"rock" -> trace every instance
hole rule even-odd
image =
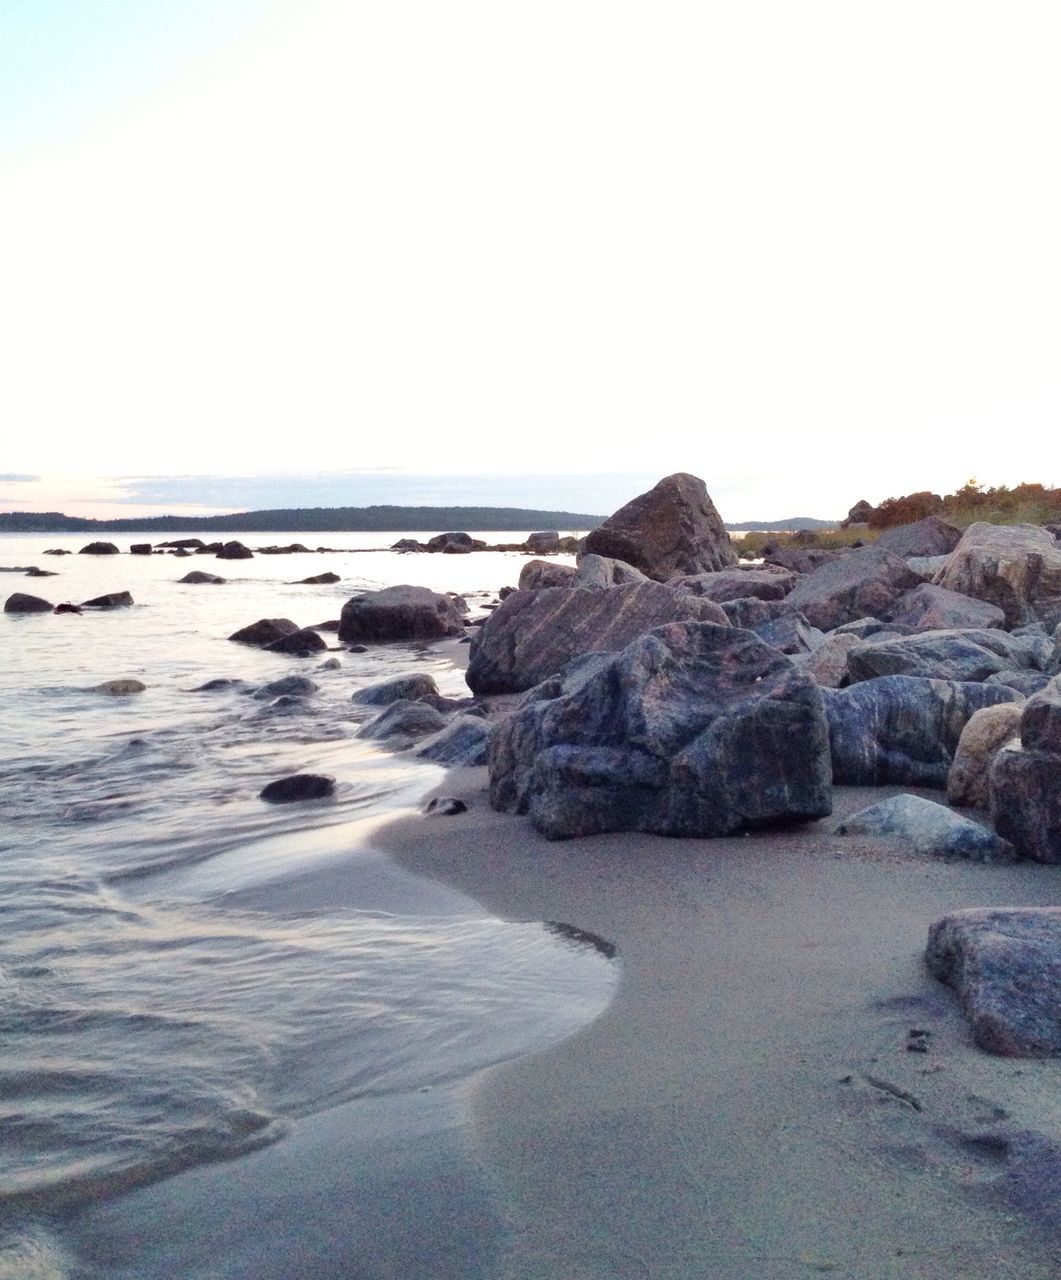
[[[671,581],[669,585],[721,603],[738,599],[755,598],[772,601],[783,600],[795,585],[798,576],[791,571],[774,566],[744,568],[738,567],[704,574],[684,576]]]
[[[1048,685],[1029,699],[1024,706],[1020,724],[1020,735],[1023,747],[1027,750],[1042,751],[1061,756],[1061,676],[1051,680]]]
[[[560,670],[568,661],[585,653],[620,649],[638,636],[666,622],[701,621],[726,624],[725,615],[717,604],[651,581],[603,590],[589,588],[549,589],[537,592],[518,592],[505,600],[473,638],[466,681],[474,694],[499,694],[525,691]]]
[[[465,554],[486,548],[485,542],[471,538],[466,532],[448,532],[433,537],[426,542],[425,550],[436,553],[453,554]]]
[[[357,737],[375,739],[402,739],[406,744],[438,732],[445,727],[445,720],[439,712],[423,702],[400,699],[393,702],[358,730]]]
[[[822,565],[811,573],[800,579],[787,597],[787,603],[804,614],[811,625],[827,631],[866,616],[883,617],[903,593],[919,585],[921,579],[909,569],[903,560],[889,552],[875,547],[866,547],[845,554]]]
[[[805,548],[791,546],[783,548],[764,547],[762,559],[768,564],[788,569],[798,574],[809,574],[826,564],[838,559],[845,553],[821,548]]]
[[[115,544],[109,542],[99,541],[95,541],[81,548],[79,554],[98,555],[103,555],[120,554],[119,549]]]
[[[855,834],[899,838],[909,843],[916,852],[936,857],[957,858],[989,863],[1013,861],[1013,846],[982,825],[960,816],[941,804],[912,795],[897,795],[870,806],[843,820],[836,828],[837,835]]]
[[[437,696],[439,692],[434,678],[429,673],[416,673],[410,675],[397,677],[362,688],[353,694],[351,700],[356,704],[372,706],[385,706],[399,700],[418,701],[426,697]]]
[[[141,544],[132,544],[130,547],[130,554],[135,555],[149,555],[153,554],[153,549],[151,543],[143,543]]]
[[[989,1052],[1012,1057],[1043,1057],[1061,1054],[1061,913],[1060,907],[1030,907],[1026,908],[966,909],[947,916],[930,926],[925,960],[934,976],[954,989],[970,1023],[976,1045]]]
[[[125,607],[132,606],[134,602],[129,591],[123,591],[105,594],[83,602],[82,607],[106,608]]]
[[[1012,843],[1021,858],[1052,865],[1061,864],[1061,756],[1052,752],[1004,747],[996,753],[989,772],[990,808],[992,822],[998,834]]]
[[[945,564],[948,557],[944,556],[926,556],[922,557],[910,556],[903,557],[908,567],[926,582],[931,582],[939,571]]]
[[[229,636],[229,640],[258,646],[263,648],[282,638],[297,633],[300,629],[292,620],[284,618],[262,619],[244,628]]]
[[[380,642],[402,640],[433,640],[462,633],[463,617],[457,604],[448,596],[420,587],[402,585],[360,594],[347,601],[341,612],[339,638],[343,642]]]
[[[551,840],[623,829],[684,836],[715,836],[771,823],[820,817],[831,812],[828,737],[819,689],[784,657],[748,632],[711,624],[682,622],[665,625],[635,639],[618,653],[587,655],[533,691],[516,712],[493,728],[489,750],[491,804],[496,808],[528,813],[534,826]]]
[[[338,658],[333,657],[322,662],[318,669],[324,671],[341,670],[341,664]]]
[[[231,541],[223,544],[215,553],[216,558],[222,559],[233,560],[253,558],[253,552],[239,541]]]
[[[859,500],[849,511],[847,517],[841,524],[842,528],[854,524],[866,524],[875,510],[874,506],[865,500]]]
[[[950,804],[987,810],[990,802],[989,775],[991,765],[997,752],[1007,743],[1019,741],[1022,704],[1017,701],[983,708],[973,713],[961,733],[947,780],[947,796]]]
[[[214,678],[195,688],[192,692],[211,692],[230,691],[242,689],[245,683],[242,679],[231,678]]]
[[[559,531],[540,531],[530,533],[526,541],[527,550],[536,555],[544,555],[557,554],[561,551]]]
[[[887,622],[872,618],[862,618],[843,625],[835,629],[835,634],[852,634],[864,640],[874,636],[891,638],[896,636],[915,634],[918,628],[895,622]]]
[[[875,545],[902,557],[932,557],[950,554],[960,541],[963,534],[959,529],[936,516],[930,515],[916,522],[887,529],[880,536]]]
[[[426,816],[455,816],[466,812],[468,808],[467,804],[461,799],[453,797],[435,797],[428,802],[423,811]]]
[[[1052,677],[1048,673],[1035,671],[1006,669],[988,676],[985,683],[1002,685],[1014,689],[1024,697],[1028,697],[1036,693],[1047,685]]]
[[[1061,622],[1061,548],[1045,529],[1028,525],[1002,526],[977,522],[968,528],[936,579],[937,584],[996,605],[1002,609],[1009,627],[1040,620],[1052,627]]]
[[[43,599],[26,593],[16,592],[9,596],[5,602],[4,609],[5,613],[51,613],[54,607],[51,603]]]
[[[551,587],[575,586],[578,575],[577,571],[573,566],[542,560],[531,560],[524,564],[520,572],[518,583],[518,590],[536,590]]]
[[[848,654],[848,670],[851,683],[888,675],[903,675],[946,680],[979,682],[1002,670],[1035,668],[1037,655],[1024,640],[993,629],[981,630],[963,629],[920,632],[914,635],[889,638],[877,636],[851,649]]]
[[[93,687],[92,691],[99,692],[111,696],[126,696],[145,691],[147,686],[139,680],[127,678],[110,680]]]
[[[25,571],[26,576],[34,577],[59,576],[53,571],[48,571],[35,566],[30,566]]]
[[[901,676],[885,676],[837,690],[822,689],[830,735],[835,784],[872,785],[893,784],[944,788],[962,730],[974,712],[983,707],[1020,700],[1017,693],[999,686]]]
[[[801,666],[801,670],[812,678],[820,687],[839,688],[848,681],[847,656],[850,648],[861,643],[859,636],[834,632],[825,637],[821,644],[810,654]]]
[[[340,581],[340,575],[333,572],[327,572],[308,577],[292,585],[314,585],[333,584]]]
[[[327,775],[305,774],[294,774],[271,782],[265,786],[259,794],[259,798],[270,803],[287,803],[331,797],[335,791],[335,779]]]
[[[652,581],[639,570],[620,560],[590,553],[581,555],[578,560],[576,585],[599,588],[633,584],[639,582]]]
[[[403,538],[391,545],[390,550],[400,552],[422,552],[426,550],[425,546],[417,540],[408,538]]]
[[[585,545],[587,552],[625,561],[657,581],[665,581],[676,576],[715,571],[736,563],[738,557],[702,480],[683,472],[662,479],[654,488],[632,500],[587,535]]]
[[[45,550],[43,554],[48,555],[61,556],[73,554],[70,550],[58,548],[60,549],[51,549]]]
[[[266,645],[265,649],[269,652],[279,653],[292,656],[307,657],[325,650],[327,645],[324,639],[314,630],[305,628],[279,638]]]
[[[183,584],[223,584],[226,580],[220,576],[202,571],[191,571],[178,581]]]
[[[298,675],[290,675],[263,685],[253,692],[253,697],[259,700],[263,700],[283,696],[302,698],[309,696],[318,691],[319,687],[313,680],[307,677]]]
[[[82,615],[82,606],[68,602],[62,602],[55,606],[54,613],[58,615],[63,615],[67,614]]]
[[[205,546],[204,542],[201,539],[194,537],[164,541],[157,545],[162,548],[174,548],[183,550],[192,549],[199,549]]]
[[[368,646],[357,644],[353,644],[348,646],[347,652],[354,654],[359,654],[368,652]]]
[[[755,634],[765,643],[783,653],[790,655],[803,655],[811,653],[817,649],[824,637],[822,632],[810,626],[805,617],[800,613],[790,611],[779,616],[775,619],[752,628]]]
[[[491,731],[489,726],[481,717],[461,715],[416,749],[414,754],[419,758],[445,765],[480,766],[487,764],[487,748]]]
[[[733,626],[746,629],[754,629],[792,612],[791,608],[783,601],[765,601],[755,597],[744,597],[738,599],[721,602],[723,611]]]
[[[888,611],[888,619],[919,628],[932,630],[962,628],[1003,628],[1006,616],[998,606],[938,586],[923,583],[899,597]]]

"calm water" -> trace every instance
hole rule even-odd
[[[282,1138],[287,1122],[357,1098],[421,1089],[564,1036],[599,1013],[616,979],[607,959],[541,923],[503,924],[472,903],[397,871],[371,845],[375,827],[415,805],[444,771],[355,738],[364,713],[349,700],[357,688],[404,671],[430,671],[445,694],[467,693],[446,653],[414,645],[377,646],[358,656],[342,650],[299,661],[231,643],[226,636],[260,617],[288,616],[303,626],[338,617],[343,601],[362,588],[408,582],[466,593],[473,607],[516,578],[523,559],[516,555],[408,556],[356,549],[390,544],[400,534],[245,535],[248,546],[318,540],[347,551],[222,562],[211,557],[45,556],[46,548],[84,546],[85,535],[0,535],[0,565],[55,569],[54,579],[0,572],[0,589],[77,602],[107,591],[130,590],[134,607],[72,615],[0,617],[0,895],[4,910],[0,961],[0,1276],[78,1273],[32,1269],[45,1230],[65,1213],[201,1162],[232,1156]],[[269,779],[302,770],[329,772],[339,781],[336,799],[307,805],[267,807],[256,796]],[[319,690],[292,711],[254,694],[267,682],[293,672],[311,675]],[[143,681],[145,693],[111,698],[92,687],[123,676]],[[176,580],[195,567],[223,575],[224,585],[181,585]],[[335,586],[291,585],[328,569],[342,576]],[[222,692],[195,692],[217,676],[245,682]],[[492,541],[520,540],[521,533],[489,535]]]

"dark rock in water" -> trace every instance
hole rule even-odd
[[[572,566],[549,561],[531,560],[524,564],[520,572],[518,583],[518,590],[536,590],[551,587],[561,587],[577,585],[578,571]]]
[[[466,679],[474,694],[497,694],[525,691],[560,670],[570,660],[586,653],[621,649],[633,639],[667,622],[699,621],[726,624],[726,617],[719,605],[659,583],[650,581],[603,590],[590,588],[548,589],[536,592],[518,592],[506,599],[474,637]]]
[[[188,537],[161,542],[157,545],[162,548],[173,548],[182,550],[203,548],[206,544],[201,539],[194,537]]]
[[[882,617],[903,593],[919,585],[922,580],[898,557],[874,546],[852,551],[824,564],[798,581],[786,600],[789,604],[803,613],[812,625],[826,631],[866,616]]]
[[[926,679],[897,675],[862,681],[842,690],[822,689],[829,726],[834,780],[837,784],[864,785],[895,784],[944,788],[961,733],[973,713],[983,707],[1021,700],[1015,691],[985,684]]]
[[[1043,688],[1050,682],[1051,676],[1044,672],[1006,669],[988,676],[985,683],[1001,685],[1013,689],[1025,697],[1029,697],[1036,693]]]
[[[319,670],[328,670],[328,671],[341,669],[341,664],[338,659],[334,657],[324,661],[320,665]]]
[[[1047,1057],[1061,1053],[1061,907],[963,909],[941,919],[930,927],[925,959],[932,974],[955,990],[963,1010],[970,1021],[976,1045],[989,1052],[1012,1057]]]
[[[527,550],[533,554],[540,555],[558,554],[561,549],[559,531],[540,531],[530,533],[526,541]]]
[[[961,806],[988,809],[990,801],[989,778],[990,767],[996,754],[1008,743],[1019,743],[1020,723],[1023,705],[1019,702],[987,707],[975,712],[962,730],[947,779],[947,796],[950,803]]]
[[[390,550],[401,552],[422,552],[426,550],[425,546],[417,540],[408,538],[404,538],[399,540],[390,547]]]
[[[169,550],[166,554],[173,556],[184,558],[194,554],[187,549],[181,548]]]
[[[47,555],[62,556],[73,554],[70,550],[58,548],[60,549],[51,549],[45,550],[43,554]]]
[[[90,690],[112,696],[127,696],[145,691],[147,687],[144,683],[136,679],[129,678],[108,680],[94,687]]]
[[[929,516],[916,522],[888,529],[881,534],[875,545],[902,557],[929,557],[949,554],[958,544],[963,534],[958,528],[935,516]]]
[[[360,644],[354,644],[347,646],[347,652],[354,654],[359,654],[368,652],[368,646]]]
[[[515,592],[517,588],[505,585],[499,589],[498,596],[499,601],[502,601]]]
[[[481,717],[461,715],[416,749],[415,754],[418,758],[445,765],[479,766],[487,764],[487,748],[491,731],[489,726]]]
[[[665,581],[676,576],[715,571],[736,563],[738,557],[702,480],[686,473],[678,473],[662,479],[654,488],[632,500],[586,536],[585,552],[625,561],[657,581]]]
[[[389,705],[380,713],[361,727],[358,732],[357,737],[376,739],[401,739],[408,743],[438,732],[445,727],[445,720],[439,712],[423,702],[398,700]]]
[[[689,575],[672,580],[670,585],[721,603],[749,597],[773,601],[782,600],[793,588],[797,580],[797,574],[777,566],[743,568],[739,567],[696,575]]]
[[[968,528],[936,579],[939,585],[994,604],[1003,609],[1008,627],[1040,620],[1052,627],[1061,622],[1061,546],[1041,527],[1025,525],[1010,526],[976,523]]]
[[[335,779],[326,775],[306,774],[295,774],[276,780],[266,785],[258,795],[261,799],[271,803],[286,803],[317,799],[332,796],[335,791]]]
[[[290,675],[268,683],[255,690],[253,696],[260,700],[283,696],[303,698],[311,695],[319,690],[319,686],[309,677],[297,675]]]
[[[927,583],[923,583],[898,597],[888,612],[888,619],[923,629],[988,628],[1003,628],[1006,616],[997,606]]]
[[[327,572],[305,578],[294,585],[318,585],[338,583],[341,579],[339,575],[333,572]]]
[[[135,555],[149,555],[153,554],[153,549],[151,543],[143,543],[141,544],[132,544],[130,547],[130,554]]]
[[[230,635],[229,640],[258,646],[263,648],[282,638],[297,633],[300,629],[296,623],[287,618],[262,619]]]
[[[466,812],[468,808],[467,804],[461,799],[453,797],[435,797],[428,802],[423,811],[426,816],[455,816]]]
[[[192,690],[194,692],[216,692],[237,690],[243,688],[245,684],[244,680],[232,678],[214,678]]]
[[[990,863],[1013,861],[1014,853],[1011,845],[981,824],[962,817],[943,805],[913,795],[898,795],[870,806],[848,817],[836,827],[837,833],[901,838],[917,852],[936,857],[957,858]]]
[[[873,636],[886,636],[890,637],[914,634],[918,631],[918,627],[896,622],[887,622],[872,618],[862,618],[842,625],[834,630],[837,635],[853,635],[863,639],[867,639]]]
[[[476,550],[484,549],[487,544],[482,541],[474,539],[465,532],[447,532],[428,539],[424,549],[433,553],[456,554],[466,554]]]
[[[848,655],[848,670],[851,683],[887,675],[904,675],[935,679],[979,682],[1002,670],[1036,668],[1038,658],[1031,646],[1024,640],[993,629],[980,630],[960,629],[922,632],[913,635],[886,639],[878,636],[851,649]]]
[[[120,554],[119,549],[115,544],[109,542],[99,541],[95,541],[81,548],[79,554],[102,555]]]
[[[5,602],[4,609],[5,613],[51,613],[54,607],[51,603],[41,598],[25,593],[16,592],[9,596]]]
[[[54,613],[59,615],[64,614],[82,615],[82,606],[66,601],[55,606]]]
[[[239,541],[230,541],[220,546],[216,553],[216,558],[231,560],[235,560],[253,558],[253,552]]]
[[[1003,748],[994,756],[989,773],[990,807],[992,822],[998,834],[1009,840],[1022,858],[1052,865],[1061,864],[1061,755],[1051,752],[1022,749]]]
[[[449,596],[421,587],[402,585],[373,592],[365,592],[348,600],[341,610],[339,639],[345,642],[382,642],[402,640],[433,640],[462,633],[463,615],[457,603]]]
[[[327,645],[323,638],[314,630],[305,628],[275,640],[265,646],[266,651],[300,657],[308,657],[325,650]]]
[[[331,633],[337,633],[339,628],[339,619],[335,619],[316,624],[310,624],[310,629],[320,632]]]
[[[223,577],[203,571],[191,571],[178,581],[183,584],[222,584],[226,581]]]
[[[745,631],[703,623],[673,623],[639,637],[619,653],[587,655],[533,691],[514,714],[494,727],[489,748],[491,802],[495,808],[529,813],[534,826],[550,839],[620,830],[636,830],[681,836],[715,836],[774,822],[822,817],[831,811],[828,735],[819,689],[785,657]]]
[[[397,677],[362,688],[353,694],[351,700],[356,704],[372,706],[385,706],[398,700],[417,701],[427,697],[438,696],[438,687],[433,677],[427,673],[415,673],[410,675]]]
[[[54,571],[50,571],[44,570],[36,566],[31,566],[25,570],[26,576],[35,577],[58,576]]]
[[[128,591],[123,591],[105,594],[83,602],[83,607],[106,608],[126,607],[134,605],[133,599]]]
[[[575,582],[571,585],[600,588],[631,584],[651,580],[638,569],[620,560],[590,553],[579,556]]]

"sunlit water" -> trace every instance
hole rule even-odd
[[[367,713],[350,702],[358,687],[405,671],[431,671],[444,694],[466,694],[463,678],[445,654],[415,645],[375,646],[362,655],[337,650],[300,660],[229,642],[231,632],[261,617],[289,617],[303,626],[338,617],[343,601],[362,588],[408,582],[465,593],[473,609],[519,575],[517,555],[409,556],[355,549],[388,545],[398,534],[310,535],[347,551],[221,561],[205,556],[45,556],[45,548],[84,546],[85,535],[0,535],[0,565],[55,569],[55,578],[0,572],[0,589],[77,602],[108,591],[130,590],[134,607],[77,614],[0,617],[0,902],[0,1216],[0,1275],[28,1273],[41,1217],[95,1201],[199,1162],[231,1156],[280,1138],[286,1121],[361,1096],[422,1088],[561,1037],[597,1014],[609,997],[615,974],[602,954],[541,923],[504,924],[456,896],[404,878],[371,847],[374,827],[418,803],[444,772],[354,736]],[[295,771],[321,771],[338,779],[335,799],[274,808],[257,797],[266,781]],[[293,672],[312,676],[319,691],[292,708],[255,695],[263,684]],[[118,677],[140,679],[148,688],[130,697],[109,697],[93,687]],[[313,888],[313,876],[342,873],[341,907]],[[223,585],[181,585],[176,581],[192,568],[222,574]],[[291,585],[328,569],[342,575],[335,586]],[[290,534],[244,536],[251,547],[300,540]],[[216,692],[195,691],[217,676],[244,682]]]

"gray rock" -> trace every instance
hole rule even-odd
[[[889,676],[860,682],[842,690],[822,689],[829,726],[834,780],[837,784],[866,785],[893,784],[944,788],[962,730],[974,712],[982,707],[1021,700],[1016,692],[1000,686],[900,676]]]
[[[533,687],[583,653],[619,650],[633,639],[662,624],[675,621],[703,621],[726,624],[725,615],[717,604],[651,581],[603,590],[589,588],[549,589],[537,592],[517,592],[506,599],[473,638],[466,681],[475,695],[520,692]]]
[[[37,566],[30,566],[25,571],[26,576],[37,578],[51,576],[59,576],[56,572],[42,569]]]
[[[340,575],[333,572],[325,572],[320,574],[308,577],[299,581],[292,585],[317,585],[334,584],[341,580]]]
[[[857,635],[834,632],[826,636],[820,645],[808,656],[801,669],[820,686],[830,688],[838,688],[847,682],[847,656],[850,649],[861,642]]]
[[[426,816],[455,816],[466,812],[468,808],[467,804],[461,799],[453,797],[434,797],[428,802],[423,811]]]
[[[678,473],[662,479],[654,488],[632,500],[586,536],[586,552],[625,561],[657,581],[665,581],[676,576],[714,571],[736,563],[738,557],[702,480],[685,473]]]
[[[1002,609],[1009,627],[1040,620],[1052,627],[1061,622],[1061,548],[1044,528],[1028,525],[1002,526],[977,522],[968,528],[936,579],[937,584],[996,605]]]
[[[333,795],[335,790],[335,779],[326,775],[306,774],[295,774],[268,783],[258,795],[262,800],[272,803],[289,803],[324,798]]]
[[[822,548],[789,546],[782,548],[763,548],[763,560],[768,564],[788,569],[798,574],[810,574],[822,566],[838,559],[846,553]]]
[[[928,583],[922,583],[897,599],[888,612],[888,620],[920,628],[936,630],[962,628],[1002,628],[1006,620],[1003,611],[995,605]]]
[[[322,662],[318,669],[324,671],[331,671],[341,669],[341,664],[338,658],[333,657]]]
[[[51,613],[54,607],[51,603],[43,599],[26,593],[16,592],[9,596],[5,602],[4,609],[5,613]]]
[[[239,541],[231,541],[221,545],[219,549],[215,552],[216,558],[229,560],[233,560],[253,558],[253,552]]]
[[[263,700],[282,696],[307,697],[318,691],[319,687],[309,676],[291,675],[268,683],[255,690],[253,695],[256,699]]]
[[[422,702],[398,700],[389,705],[381,712],[358,730],[357,737],[373,739],[395,739],[406,745],[432,734],[438,733],[445,725],[445,720],[437,710]]]
[[[744,598],[756,598],[772,601],[784,599],[793,588],[797,580],[797,575],[791,571],[776,566],[739,567],[702,574],[685,576],[672,580],[670,585],[721,603]]]
[[[325,650],[327,645],[324,639],[314,630],[305,628],[277,639],[265,646],[266,651],[300,657],[308,657]]]
[[[221,576],[202,571],[191,571],[178,581],[183,584],[223,584],[226,580]]]
[[[824,638],[824,633],[809,625],[802,613],[789,611],[776,618],[752,628],[755,634],[766,643],[783,653],[790,655],[808,654],[817,650]]]
[[[399,700],[418,701],[426,697],[438,696],[438,687],[433,677],[427,673],[415,673],[410,675],[397,677],[362,688],[354,693],[351,700],[356,704],[372,706],[385,706]]]
[[[887,529],[880,536],[875,545],[884,548],[901,557],[932,557],[949,555],[960,542],[962,535],[958,528],[935,516],[929,516],[916,522]]]
[[[990,767],[989,778],[991,820],[998,834],[1012,843],[1021,858],[1052,865],[1061,864],[1061,757],[1056,753],[1005,747],[996,754]]]
[[[999,750],[1009,743],[1018,742],[1023,704],[1015,702],[980,709],[971,716],[961,733],[947,780],[947,796],[951,804],[987,810],[990,803],[989,777],[991,764]]]
[[[886,637],[890,638],[895,636],[915,634],[919,628],[896,622],[888,622],[873,618],[860,618],[835,628],[835,634],[854,635],[865,640],[874,636]]]
[[[889,552],[875,547],[867,547],[849,552],[823,565],[798,581],[786,601],[804,614],[812,625],[826,631],[866,616],[883,617],[902,594],[920,584],[920,578],[909,569],[903,560]]]
[[[865,808],[843,820],[836,828],[838,834],[856,834],[898,838],[909,844],[916,852],[934,857],[955,858],[992,863],[1013,861],[1014,853],[1012,846],[983,825],[960,816],[941,804],[912,795],[898,795]]]
[[[1025,697],[1035,694],[1049,683],[1051,676],[1044,672],[1006,669],[988,676],[985,683],[1002,685],[1013,689]]]
[[[919,575],[927,582],[931,582],[946,563],[947,555],[939,556],[907,556],[903,557],[911,570]]]
[[[433,640],[460,634],[463,629],[463,616],[457,603],[449,596],[421,587],[402,585],[354,596],[344,604],[340,617],[339,640],[346,642],[382,642],[404,640]]]
[[[722,602],[721,606],[730,623],[735,627],[752,630],[769,623],[792,612],[791,608],[785,601],[765,601],[756,597],[745,597]]]
[[[143,543],[141,544],[132,544],[130,547],[130,554],[135,555],[149,555],[153,554],[153,549],[151,543]]]
[[[127,591],[122,591],[105,594],[83,602],[82,607],[107,608],[125,607],[132,606],[134,602],[131,594]]]
[[[109,542],[99,541],[95,541],[80,549],[79,554],[96,555],[105,555],[120,554],[119,549],[115,544]]]
[[[262,619],[241,629],[230,636],[229,640],[261,647],[265,647],[282,638],[296,633],[301,629],[292,620],[284,618]]]
[[[953,988],[970,1023],[976,1045],[989,1052],[1012,1057],[1045,1057],[1061,1053],[1061,907],[1036,907],[1032,908],[969,909],[956,912],[934,923],[929,931],[925,962],[936,978]]]
[[[1048,752],[1061,757],[1061,676],[1051,680],[1047,686],[1030,698],[1024,706],[1020,726],[1020,735],[1023,747],[1027,750]]]
[[[552,587],[566,587],[576,585],[577,571],[573,566],[549,561],[531,560],[522,565],[518,581],[518,590],[535,590]]]
[[[487,764],[487,750],[491,729],[483,719],[475,716],[461,715],[417,748],[414,754],[419,758],[445,765],[480,766]]]
[[[391,545],[390,550],[400,552],[421,552],[426,551],[426,547],[416,539],[404,538]]]
[[[533,825],[550,839],[620,830],[636,830],[682,836],[716,836],[773,822],[812,819],[831,812],[828,738],[819,689],[786,658],[747,632],[710,624],[674,622],[639,637],[618,653],[586,656],[530,693],[518,710],[494,728],[489,749],[491,803],[495,808],[529,813]]]
[[[1035,669],[1039,657],[1026,640],[992,629],[980,630],[960,629],[921,632],[914,635],[890,638],[875,637],[851,649],[848,654],[848,670],[851,683],[887,675],[905,675],[933,679],[979,682],[1002,670]]]
[[[245,683],[242,679],[218,677],[210,680],[192,690],[194,692],[227,692],[242,689]]]
[[[92,691],[98,692],[110,696],[127,696],[145,691],[147,687],[143,682],[132,678],[120,678],[107,681],[93,687]]]
[[[634,584],[651,580],[639,570],[621,560],[590,553],[579,556],[577,571],[577,581],[575,585],[599,588]]]
[[[526,541],[527,550],[537,555],[556,554],[560,552],[560,537],[558,531],[539,531],[530,533]]]

